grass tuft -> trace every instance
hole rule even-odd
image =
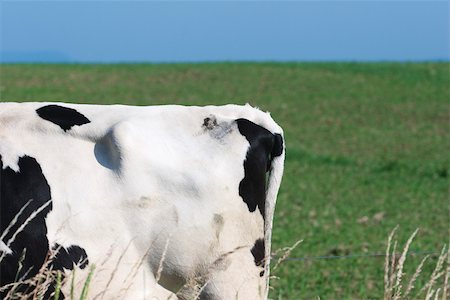
[[[438,256],[436,265],[432,273],[429,275],[427,283],[417,292],[413,296],[415,285],[419,277],[423,272],[424,263],[428,260],[429,255],[425,256],[417,267],[407,283],[405,289],[404,283],[406,260],[409,249],[413,240],[418,232],[417,228],[408,239],[404,246],[400,257],[396,251],[397,240],[395,240],[392,252],[390,251],[392,240],[395,236],[398,226],[391,233],[388,238],[384,270],[384,281],[385,285],[384,300],[417,299],[432,299],[433,295],[437,299],[441,298],[446,299],[450,296],[448,293],[448,286],[449,266],[447,245],[444,245],[439,256]]]

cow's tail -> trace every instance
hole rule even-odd
[[[279,190],[283,174],[285,155],[285,145],[282,131],[279,133],[274,133],[274,144],[271,155],[272,159],[266,192],[265,207],[264,237],[265,247],[265,268],[266,288],[265,295],[267,299],[268,293],[269,279],[271,251],[271,241],[273,221],[275,207],[278,191]],[[278,127],[278,131],[282,129]]]

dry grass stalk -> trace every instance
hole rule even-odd
[[[233,254],[242,249],[247,249],[252,246],[239,246],[230,251],[223,253],[211,264],[209,266],[206,271],[202,272],[202,274],[196,274],[186,280],[186,283],[176,292],[176,296],[183,300],[187,299],[188,300],[200,299],[199,298],[202,292],[210,282],[208,278],[212,271],[223,261],[229,256]],[[240,289],[245,283],[245,281],[237,290],[236,299],[238,298],[238,294]],[[295,248],[297,244],[298,246],[299,241],[292,247],[287,249]],[[250,278],[255,277],[256,275],[252,274],[247,277]]]
[[[389,267],[390,266],[389,261],[390,263],[389,257],[390,259],[390,250],[392,239],[394,235],[398,228],[398,224],[391,232],[388,238],[388,242],[386,250],[385,262],[384,277],[384,287],[385,293],[384,298],[386,299],[387,297],[386,292],[390,291],[389,290],[390,282],[389,277],[392,272]],[[392,263],[391,266],[393,265]]]
[[[443,295],[442,300],[446,300],[447,296],[450,296],[449,287],[450,268],[450,246],[447,250],[447,264],[446,273],[444,279]]]
[[[438,300],[439,295],[441,288],[438,288],[436,291],[435,295],[434,300]]]
[[[51,199],[50,199],[40,207],[32,213],[30,215],[19,227],[13,235],[8,241],[5,245],[9,248],[14,241],[18,234],[23,231],[24,228],[44,209],[51,203]],[[3,252],[1,256],[0,257],[0,263],[4,258],[7,252]],[[13,222],[16,217],[18,218],[18,214],[22,212],[24,210],[20,210],[13,220]]]
[[[124,296],[124,298],[126,294],[130,289],[132,285],[134,280],[138,274],[140,268],[144,263],[145,259],[147,258],[150,253],[150,251],[153,247],[155,242],[156,242],[157,238],[150,243],[150,244],[145,253],[144,253],[139,261],[133,265],[133,267],[129,272],[125,278],[123,282],[124,287],[129,280],[129,284],[125,287],[120,290],[120,292],[125,292]],[[160,235],[162,231],[161,229],[160,233]]]
[[[163,270],[163,263],[164,263],[168,248],[170,240],[170,236],[169,238],[167,238],[163,252],[162,256],[160,260],[156,276],[156,281],[158,284]]]
[[[2,239],[8,234],[10,229],[14,226],[20,216],[23,212],[28,206],[32,200],[31,198],[19,211],[14,217],[5,229],[1,236],[0,235],[0,240],[4,240]]]
[[[402,288],[402,283],[401,285],[403,274],[404,276],[403,270],[406,259],[407,253],[411,244],[412,241],[416,235],[418,231],[418,229],[416,229],[407,241],[406,245],[405,245],[402,253],[399,260],[397,269],[396,280],[395,286],[393,287],[394,291],[395,289],[394,300],[400,299]]]
[[[62,278],[62,273],[59,271],[52,270],[48,267],[43,268],[33,277],[29,279],[16,282],[3,286],[2,289],[9,290],[7,294],[3,300],[9,300],[24,299],[28,300],[55,299],[59,299],[60,291],[61,286],[65,284],[66,280]],[[83,291],[79,300],[83,300],[87,299],[88,293],[88,289],[94,270],[94,265],[91,265],[91,269],[83,286]],[[14,289],[22,285],[29,287],[24,291],[18,292]],[[72,280],[71,291],[69,299],[75,299],[73,291],[74,287],[74,280]],[[56,290],[49,295],[45,294],[53,284]]]
[[[395,235],[396,227],[389,235],[384,268],[384,281],[385,285],[384,300],[417,299],[419,295],[426,291],[426,293],[422,299],[429,300],[435,299],[439,300],[440,296],[442,300],[448,299],[448,292],[449,262],[448,260],[445,268],[445,263],[449,258],[449,253],[445,244],[439,256],[434,270],[430,276],[428,281],[416,295],[412,297],[411,293],[418,278],[421,274],[425,263],[430,256],[428,255],[423,258],[409,281],[405,291],[402,284],[403,279],[405,274],[403,272],[405,264],[407,253],[412,242],[418,231],[417,230],[411,235],[403,248],[402,254],[400,256],[397,261],[396,253],[397,241],[394,241],[392,253],[390,252],[392,241]],[[435,287],[436,283],[444,275],[443,286]]]
[[[389,235],[385,261],[384,272],[385,270],[384,279],[385,285],[384,300],[396,300],[401,299],[402,289],[402,279],[404,274],[403,270],[409,248],[412,242],[418,231],[417,228],[412,235],[408,239],[398,260],[398,263],[396,260],[396,254],[397,242],[395,239],[392,253],[389,252],[390,246],[397,230],[399,226],[396,226]]]
[[[27,252],[24,250],[19,262],[15,280],[13,283],[7,284],[0,287],[0,292],[7,292],[3,300],[27,299],[34,300],[48,299],[55,299],[54,295],[58,296],[61,287],[65,281],[62,277],[62,272],[52,269],[52,263],[61,247],[60,245],[56,250],[50,250],[43,264],[36,274],[32,278],[25,279],[30,272],[32,268],[28,269],[19,279],[19,275],[23,267],[22,263]],[[23,225],[19,227],[13,237],[17,235],[44,207],[49,204],[46,203],[30,215]],[[89,273],[88,280],[84,283],[85,291],[80,299],[85,300],[87,297],[87,289],[89,285],[89,280],[92,276],[93,270]],[[47,294],[50,287],[54,285],[56,283],[55,290],[49,295]],[[70,299],[74,299],[72,291]],[[11,243],[15,240],[11,237]],[[22,291],[18,292],[20,287]],[[75,283],[72,280],[72,285]],[[73,285],[70,289],[73,290]]]
[[[28,275],[31,270],[31,268],[26,271],[19,279],[18,276],[21,271],[23,266],[22,263],[25,257],[26,253],[26,249],[25,248],[19,261],[18,268],[16,275],[15,281],[13,283],[5,285],[0,288],[0,291],[8,291],[5,300],[10,299],[16,299],[25,297],[27,299],[41,299],[47,291],[52,278],[56,280],[56,272],[50,269],[50,264],[56,255],[57,251],[49,252],[49,253],[39,271],[32,278],[25,280],[23,279]],[[28,288],[22,293],[16,292],[16,290],[21,286]],[[19,234],[17,232],[22,231],[24,227],[20,226],[17,230],[15,234],[15,235]],[[36,210],[32,215],[36,213],[37,215]],[[31,214],[29,219],[32,218]]]
[[[417,268],[415,272],[411,278],[407,286],[407,288],[403,297],[407,299],[410,293],[413,289],[414,288],[414,284],[416,281],[422,270],[423,266],[425,262],[429,257],[429,255],[426,255],[422,260]]]
[[[442,250],[438,258],[435,268],[432,273],[429,280],[424,287],[420,290],[419,295],[427,289],[426,298],[430,299],[432,295],[436,292],[433,288],[437,280],[441,277],[447,272],[448,268],[448,266],[443,272],[442,270],[444,266],[444,262],[446,261],[448,256],[448,252],[446,248],[446,245],[444,245]],[[444,297],[446,296],[445,294]]]
[[[385,272],[389,272],[388,273],[384,275],[388,277],[388,283],[386,287],[385,286],[384,300],[388,300],[392,299],[392,290],[394,285],[395,279],[394,273],[396,265],[396,255],[397,241],[394,241],[394,243],[392,251],[390,254],[388,252],[388,256],[387,260],[390,261],[390,264],[385,270]]]
[[[198,299],[203,291],[209,283],[209,280],[208,280],[202,276],[196,276],[198,277],[193,277],[188,279],[185,284],[181,287],[175,295],[180,299],[185,300]]]
[[[282,256],[279,258],[277,262],[273,268],[275,271],[279,266],[279,265],[285,261],[290,255],[293,250],[302,242],[303,242],[303,240],[299,240],[296,242],[290,247],[283,248],[282,251],[284,252]]]
[[[132,238],[124,250],[119,257],[117,262],[115,266],[113,271],[111,272],[110,277],[103,291],[96,295],[93,299],[100,297],[103,299],[104,295],[108,289],[113,280],[114,277],[124,256],[131,245],[133,241],[133,239]],[[107,259],[106,259],[101,263],[105,264],[107,261]],[[110,258],[110,257],[111,256],[107,257]]]

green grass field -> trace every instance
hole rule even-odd
[[[450,139],[449,116],[450,82],[450,63],[285,63],[220,63],[216,64],[114,65],[0,65],[0,101],[60,101],[86,103],[118,103],[144,105],[173,103],[191,105],[238,103],[249,103],[271,112],[273,117],[285,130],[287,153],[285,176],[278,198],[273,237],[273,249],[289,246],[299,239],[305,240],[292,252],[291,257],[311,257],[333,255],[354,255],[384,252],[388,233],[399,223],[399,242],[403,243],[416,228],[420,228],[420,232],[410,248],[415,251],[439,251],[449,236],[449,187]],[[319,296],[323,299],[381,299],[383,294],[383,257],[348,258],[287,261],[272,273],[280,278],[272,281],[272,299],[310,299]],[[407,258],[407,272],[412,272],[423,256],[415,255]],[[425,276],[432,271],[436,258],[432,256],[423,272]],[[419,287],[425,282],[419,279]]]

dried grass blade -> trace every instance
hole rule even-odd
[[[390,297],[388,291],[390,291],[391,287],[389,283],[390,283],[390,276],[392,276],[392,274],[389,269],[390,263],[389,265],[390,259],[390,248],[392,243],[392,239],[394,236],[398,228],[398,224],[391,232],[388,238],[388,242],[387,245],[385,258],[384,275],[384,292],[385,290],[384,299],[386,300],[390,299]]]
[[[424,264],[426,260],[430,257],[430,255],[426,255],[421,261],[415,272],[411,278],[409,282],[406,290],[404,296],[405,300],[406,298],[407,300],[410,293],[414,287],[414,284],[421,272]]]
[[[401,295],[401,291],[402,287],[401,282],[403,275],[403,269],[405,261],[406,261],[407,253],[411,244],[419,229],[416,229],[407,241],[406,245],[405,245],[399,260],[397,267],[396,282],[394,288],[395,292],[394,296],[394,300],[400,299]]]
[[[423,292],[427,289],[428,289],[426,295],[427,297],[431,292],[432,294],[432,289],[436,281],[439,277],[443,275],[443,271],[442,273],[441,270],[443,266],[443,264],[447,257],[446,246],[447,245],[444,245],[438,258],[435,268],[432,273],[430,277],[430,279],[425,285],[419,292],[420,295]]]

